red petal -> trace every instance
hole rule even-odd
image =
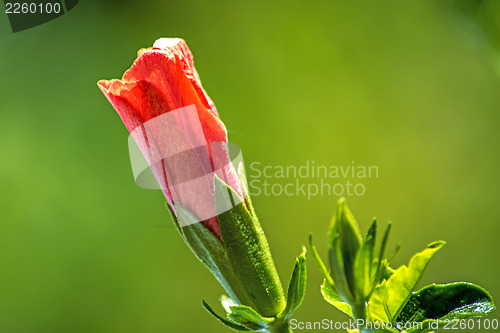
[[[194,66],[193,57],[185,41],[179,38],[161,38],[154,42],[154,47],[149,49],[149,50],[153,49],[162,50],[168,53],[171,53],[176,55],[182,66],[185,75],[190,79],[193,86],[203,104],[214,114],[218,117],[218,114],[214,104],[210,98],[202,88],[199,76]],[[147,51],[148,49],[139,50],[138,56]]]
[[[216,109],[212,101],[203,89],[198,75],[194,67],[192,55],[183,39],[160,39],[155,44],[153,48],[143,49],[138,52],[138,57],[132,66],[123,76],[122,80],[99,81],[98,85],[119,114],[130,133],[148,121],[168,112],[191,105],[195,106],[203,133],[198,136],[188,129],[183,129],[186,133],[175,134],[176,130],[161,126],[151,132],[145,143],[157,148],[169,144],[179,147],[189,146],[200,147],[200,140],[207,142],[212,166],[197,165],[202,163],[195,158],[188,157],[185,161],[177,159],[173,162],[181,163],[184,167],[172,166],[167,166],[168,172],[176,172],[178,177],[191,176],[201,169],[215,167],[217,174],[233,188],[243,199],[240,181],[233,167],[229,162],[227,151],[221,150],[212,152],[210,142],[227,142],[227,134],[224,124],[220,120]],[[203,186],[205,190],[194,191],[190,189],[182,193],[185,197],[192,198],[181,204],[194,212],[198,209],[205,211],[209,210],[206,205],[214,204],[202,198],[209,198],[210,194],[205,191],[213,191],[213,184],[210,180],[208,185]],[[171,189],[162,173],[166,166],[161,167],[151,165],[159,181],[163,179],[165,183],[162,187],[170,204],[174,193],[176,175],[170,176],[174,182]],[[221,239],[217,216],[203,221],[203,224]]]
[[[124,85],[118,80],[112,80],[108,81],[104,80],[100,80],[98,84],[99,87],[118,113],[129,132],[132,132],[136,127],[141,125],[143,122],[142,118],[139,113],[132,105],[128,100],[115,93],[115,91],[120,88],[111,89],[112,86],[119,86],[117,87]]]
[[[143,80],[154,83],[157,88],[162,92],[168,104],[168,109],[164,111],[166,112],[186,106],[194,104],[197,110],[207,142],[227,142],[227,135],[225,127],[211,107],[211,102],[206,97],[206,95],[194,74],[186,58],[178,54],[167,51],[153,49],[143,52],[128,71],[123,75],[123,81],[128,82]]]

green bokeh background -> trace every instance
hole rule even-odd
[[[201,307],[202,297],[220,311],[217,300],[223,290],[184,245],[173,225],[160,191],[142,190],[134,184],[128,156],[126,128],[95,84],[99,78],[118,78],[132,63],[139,48],[150,46],[159,36],[184,37],[194,54],[196,67],[229,132],[230,140],[241,147],[247,164],[258,161],[265,165],[303,165],[307,160],[323,165],[377,165],[380,178],[365,181],[366,195],[347,198],[364,231],[375,214],[384,225],[389,219],[394,223],[390,246],[403,243],[394,265],[401,264],[432,240],[445,239],[448,243],[429,266],[420,286],[433,282],[472,281],[486,287],[500,303],[499,267],[500,197],[500,69],[498,57],[500,3],[496,1],[245,1],[157,1],[82,1],[68,14],[41,26],[13,34],[5,14],[0,14],[0,109],[2,113],[0,124],[0,333],[93,333],[228,332]],[[320,251],[326,253],[326,231],[337,197],[324,195],[312,198],[262,195],[252,198],[269,240],[281,278],[286,284],[296,256],[312,231]],[[338,321],[347,319],[320,298],[321,277],[311,260],[306,301],[293,317],[304,322],[327,318]],[[498,318],[498,310],[488,318]]]

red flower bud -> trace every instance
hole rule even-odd
[[[161,38],[155,42],[153,47],[139,50],[137,58],[130,69],[126,71],[121,80],[100,80],[98,85],[120,116],[122,120],[146,158],[168,201],[175,213],[174,202],[187,209],[222,241],[214,199],[214,178],[215,174],[235,190],[238,195],[243,199],[241,182],[230,160],[227,149],[227,133],[213,103],[202,87],[199,77],[194,67],[192,55],[184,40],[175,38]]]

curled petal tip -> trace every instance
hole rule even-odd
[[[184,40],[180,38],[159,38],[154,42],[153,47],[153,48],[164,49],[171,49],[175,47],[180,44],[185,44]]]

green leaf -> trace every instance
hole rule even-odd
[[[362,240],[360,229],[358,224],[354,218],[346,203],[345,198],[339,198],[337,205],[337,210],[335,215],[331,222],[329,233],[329,244],[331,244],[334,238],[337,233],[343,233],[345,238],[343,238],[345,245],[349,247],[354,249],[359,248]]]
[[[373,288],[374,288],[379,284],[390,278],[395,271],[395,270],[390,267],[389,266],[387,259],[383,259],[379,267],[379,259],[377,258],[376,257],[372,264],[371,269],[371,274],[373,282],[377,282],[376,283]],[[378,277],[374,277],[375,275],[376,273]]]
[[[374,291],[376,286],[380,283],[381,283],[384,278],[384,274],[385,272],[384,267],[381,266],[386,262],[388,267],[388,263],[384,258],[385,250],[387,246],[389,236],[391,229],[391,224],[389,221],[389,223],[384,234],[384,235],[380,249],[378,260],[377,262],[378,264],[375,274],[372,274],[372,292]]]
[[[336,308],[350,316],[352,318],[354,318],[352,312],[351,306],[347,303],[343,301],[340,297],[333,289],[325,279],[321,287],[321,292],[323,297],[327,302],[336,307]]]
[[[306,255],[305,250],[297,257],[296,262],[290,281],[288,288],[286,308],[280,315],[280,317],[286,320],[290,318],[291,314],[300,306],[304,298],[305,294],[307,276],[306,263]]]
[[[337,293],[343,300],[351,303],[354,302],[354,299],[345,271],[344,259],[342,253],[340,237],[338,234],[333,240],[331,245],[332,245],[329,249],[329,256],[330,266],[332,273],[333,280],[335,284],[335,288]]]
[[[427,249],[413,256],[410,261],[408,267],[404,265],[400,267],[385,281],[376,288],[373,293],[368,304],[368,312],[372,319],[385,322],[394,322],[407,302],[412,292],[432,257],[446,243],[443,241],[439,241],[430,244]]]
[[[236,306],[230,306],[230,312],[227,313],[228,318],[233,321],[250,329],[254,331],[257,331],[265,329],[272,323],[274,322],[275,318],[267,318],[263,317],[250,307],[241,305]]]
[[[215,175],[215,193],[216,211],[221,212],[218,217],[222,237],[227,255],[235,275],[241,283],[235,293],[242,304],[252,307],[265,317],[273,317],[284,310],[285,306],[284,292],[272,259],[268,243],[260,224],[256,218],[250,214],[243,201],[234,205],[234,199],[239,195]],[[226,207],[232,207],[229,211]]]
[[[463,319],[473,317],[484,316],[495,309],[493,300],[489,293],[479,286],[471,283],[461,282],[441,285],[435,284],[427,286],[417,292],[413,292],[407,303],[397,318],[396,322],[422,322],[429,320]]]
[[[375,245],[376,238],[377,234],[377,221],[378,220],[374,219],[367,233],[366,240],[365,238],[364,244],[369,244],[370,252],[369,262],[372,263],[374,259]]]
[[[242,325],[235,323],[220,316],[203,300],[202,299],[202,303],[206,310],[225,325],[235,330],[240,331],[250,331],[252,330]]]
[[[323,276],[326,280],[332,287],[334,286],[334,282],[327,269],[326,266],[319,255],[313,243],[312,236],[311,234],[309,237],[309,243],[311,251],[316,262]]]
[[[375,245],[376,237],[376,232],[377,224],[375,219],[367,234],[367,236],[360,250],[357,254],[355,264],[355,268],[354,275],[356,282],[356,296],[358,303],[364,303],[366,298],[371,291],[372,287],[371,283],[370,278],[371,269],[374,258]]]
[[[354,267],[357,254],[360,249],[362,243],[362,239],[358,224],[347,206],[344,198],[339,198],[338,205],[335,217],[332,222],[329,233],[330,257],[330,262],[335,261],[342,261],[343,271],[350,290],[354,290],[355,286]],[[339,276],[333,266],[331,265],[334,281]],[[331,251],[334,248],[338,248],[334,251],[340,250],[341,259]],[[341,291],[346,297],[351,293],[346,290]],[[338,242],[338,244],[333,243]]]

